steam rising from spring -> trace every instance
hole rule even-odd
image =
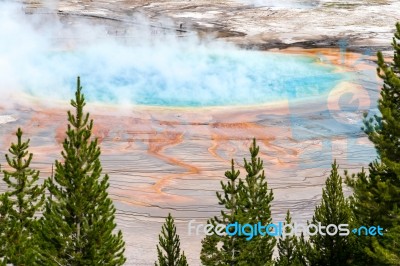
[[[153,36],[148,28],[137,29],[134,24],[127,34],[136,37],[133,41],[125,42],[107,35],[107,30],[101,26],[80,24],[67,26],[59,21],[56,15],[49,20],[48,15],[45,19],[39,15],[26,15],[20,6],[1,2],[0,7],[0,81],[0,92],[4,95],[8,92],[24,92],[43,99],[69,99],[75,89],[76,75],[81,77],[87,99],[92,102],[105,102],[109,103],[168,106],[211,106],[242,105],[266,103],[287,99],[296,99],[328,93],[344,76],[335,72],[333,67],[319,65],[311,58],[307,57],[241,50],[231,45],[215,40],[208,41],[200,40],[196,37],[180,38],[173,36]]]

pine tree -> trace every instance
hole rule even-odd
[[[242,225],[247,224],[266,226],[272,222],[271,213],[271,203],[273,199],[273,193],[268,187],[263,169],[263,161],[258,157],[259,149],[254,138],[250,150],[251,158],[249,162],[244,158],[244,167],[247,174],[244,180],[239,178],[240,172],[235,170],[233,160],[232,161],[231,171],[227,171],[225,175],[228,180],[226,184],[221,182],[222,189],[224,194],[217,193],[219,204],[226,209],[221,211],[221,215],[209,220],[209,223],[214,225],[214,229],[217,224],[229,225],[228,224],[237,223]],[[204,265],[270,265],[273,263],[272,256],[276,241],[274,237],[270,236],[265,232],[265,236],[254,234],[250,241],[245,239],[249,236],[239,234],[219,236],[215,234],[211,236],[207,236],[203,241],[201,260]],[[220,249],[217,244],[223,244]]]
[[[353,194],[350,198],[353,214],[355,218],[355,228],[362,226],[379,226],[385,229],[384,236],[363,236],[355,239],[356,243],[355,249],[357,254],[357,265],[395,265],[387,262],[396,252],[396,238],[399,239],[400,235],[394,236],[398,230],[391,233],[392,237],[388,237],[388,228],[395,227],[397,223],[390,214],[396,209],[396,202],[392,201],[388,187],[390,186],[390,180],[394,180],[397,178],[394,172],[381,162],[377,160],[369,164],[368,174],[363,170],[359,173],[349,176],[346,172],[346,182],[353,190]],[[384,242],[388,244],[387,248],[380,247]]]
[[[238,209],[239,223],[244,224],[256,224],[260,223],[262,226],[266,226],[272,223],[271,207],[271,203],[273,199],[273,192],[268,187],[268,185],[263,168],[263,162],[259,156],[258,158],[259,149],[254,138],[252,144],[249,149],[251,157],[249,162],[244,158],[244,167],[247,174],[240,187],[239,192],[239,201],[242,205]],[[272,256],[276,243],[276,239],[268,234],[263,235],[255,235],[250,241],[246,241],[242,246],[239,256],[240,265],[272,265],[273,261]]]
[[[230,252],[223,252],[218,248],[218,244],[222,242],[225,239],[230,239],[227,237],[223,238],[215,234],[215,231],[213,230],[212,234],[205,237],[202,241],[202,247],[201,251],[200,258],[202,265],[209,266],[220,266],[225,265],[223,261],[228,261],[228,258],[224,259],[224,255],[235,254],[234,250]],[[210,220],[206,224],[212,224],[215,228],[216,223]],[[223,244],[223,248],[227,248],[227,246]],[[234,263],[228,263],[227,265],[231,265]],[[236,257],[232,257],[229,259],[233,259]]]
[[[369,165],[368,174],[363,170],[359,173],[346,177],[346,183],[350,185],[353,189],[353,194],[350,198],[353,207],[352,210],[354,214],[356,224],[355,227],[364,226],[379,226],[384,228],[384,236],[364,236],[356,238],[356,249],[358,254],[357,265],[399,265],[392,261],[400,261],[395,259],[399,253],[399,245],[400,233],[398,229],[399,223],[399,214],[397,208],[397,201],[392,199],[398,195],[391,190],[392,185],[391,182],[397,178],[396,174],[381,162],[376,160]]]
[[[364,125],[364,130],[374,145],[378,154],[378,159],[369,165],[369,173],[368,175],[363,171],[346,179],[347,183],[353,188],[354,193],[352,199],[355,215],[359,224],[369,226],[375,226],[379,225],[385,229],[385,236],[368,237],[359,243],[361,251],[365,252],[366,256],[364,262],[373,265],[393,265],[393,258],[397,258],[400,253],[400,244],[398,240],[400,236],[398,228],[400,222],[400,128],[400,23],[396,23],[396,31],[392,45],[394,49],[394,58],[392,63],[385,63],[382,53],[378,51],[378,66],[377,71],[379,76],[383,79],[384,83],[378,103],[378,108],[381,115],[375,115],[369,118],[365,114]]]
[[[8,239],[9,235],[8,236],[8,231],[10,231],[9,227],[10,225],[9,220],[9,216],[10,210],[9,212],[10,206],[10,201],[8,196],[6,193],[2,193],[1,195],[0,193],[0,243],[2,243],[0,246],[0,258],[4,258],[7,250],[8,243]]]
[[[298,239],[297,237],[296,244],[297,251],[296,254],[296,261],[295,263],[302,266],[307,266],[312,265],[310,261],[315,261],[316,256],[315,251],[309,242],[310,241],[305,240],[304,234],[303,231]]]
[[[400,124],[399,120],[400,116],[400,37],[400,23],[396,24],[397,31],[394,36],[392,45],[394,49],[394,57],[393,62],[389,64],[385,62],[382,53],[378,51],[378,66],[377,70],[379,77],[383,79],[384,83],[381,92],[381,97],[378,101],[378,107],[381,114],[380,116],[376,115],[365,121],[365,131],[368,135],[369,139],[373,142],[381,161],[397,174],[399,174],[400,169],[399,165],[400,159]]]
[[[1,223],[6,225],[1,229],[4,251],[2,251],[4,258],[4,262],[10,263],[14,265],[40,265],[37,243],[38,239],[35,231],[37,220],[35,216],[40,212],[44,201],[44,186],[37,184],[39,177],[39,171],[30,168],[30,164],[34,155],[28,151],[30,140],[23,142],[22,137],[23,133],[19,127],[16,133],[17,139],[17,143],[12,143],[9,152],[11,155],[6,154],[6,160],[11,169],[3,171],[4,177],[3,179],[9,188],[1,197]]]
[[[157,245],[158,262],[154,262],[156,266],[189,266],[183,251],[181,255],[179,235],[177,235],[173,217],[169,214],[162,228],[161,234],[159,236],[159,245]]]
[[[322,203],[316,207],[314,215],[311,224],[318,225],[326,227],[331,224],[338,226],[341,224],[349,224],[350,231],[353,224],[349,201],[344,196],[342,188],[342,179],[338,172],[338,166],[335,161],[332,165],[331,173],[325,183],[325,187],[322,193]],[[336,234],[331,235],[328,233],[334,233],[335,229],[326,228],[321,230],[323,234],[318,233],[310,236],[309,240],[313,247],[315,255],[310,259],[312,265],[336,266],[339,265],[352,265],[354,256],[353,251],[353,235],[341,236],[338,227],[336,230]]]
[[[209,266],[236,265],[240,251],[239,248],[239,242],[243,242],[243,239],[241,239],[236,236],[219,236],[213,230],[213,234],[205,237],[202,242],[201,259],[203,265]],[[228,180],[226,184],[222,181],[220,183],[224,194],[223,195],[219,192],[216,192],[218,200],[218,204],[224,206],[225,210],[221,210],[220,216],[216,216],[208,221],[208,224],[212,224],[214,229],[219,224],[227,225],[237,221],[238,215],[238,193],[240,181],[239,180],[240,171],[235,169],[233,160],[231,160],[231,170],[225,172],[225,176]],[[219,243],[223,243],[221,249],[217,247]]]
[[[89,120],[89,114],[84,112],[85,100],[78,76],[75,100],[71,100],[71,104],[75,110],[74,115],[68,110],[68,126],[65,139],[63,143],[62,161],[56,161],[54,179],[48,179],[46,183],[51,196],[47,197],[44,215],[42,222],[41,235],[43,239],[43,253],[48,259],[45,265],[107,265],[111,266],[122,265],[126,260],[123,254],[125,249],[121,231],[114,233],[116,227],[115,218],[115,208],[107,192],[109,178],[107,174],[102,177],[102,169],[99,157],[101,152],[96,139],[92,137],[93,120]]]
[[[384,238],[382,238],[379,242],[377,238],[371,238],[371,249],[367,249],[365,250],[368,255],[375,260],[376,265],[400,265],[400,254],[396,251],[399,247],[400,235],[400,225],[396,225],[391,227],[389,231],[384,234]]]
[[[301,265],[301,263],[299,259],[299,250],[297,236],[295,235],[286,235],[285,237],[281,237],[277,243],[278,251],[279,256],[275,263],[276,266],[296,266]],[[290,212],[288,209],[285,219],[285,225],[291,225],[293,226],[290,214]],[[290,229],[286,227],[285,233],[287,234],[291,233]]]

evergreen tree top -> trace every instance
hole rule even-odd
[[[241,216],[246,217],[242,222],[245,223],[247,222],[252,223],[262,222],[264,224],[268,224],[272,222],[271,211],[271,203],[274,197],[273,194],[272,189],[269,189],[263,167],[263,161],[259,156],[259,147],[257,144],[254,138],[249,149],[251,157],[249,161],[244,158],[244,167],[246,171],[246,178],[239,183],[239,200],[243,205],[241,212],[242,212]]]
[[[0,241],[1,245],[0,250],[0,257],[4,257],[4,262],[16,265],[40,265],[37,260],[39,256],[37,245],[38,240],[36,230],[37,221],[35,217],[41,211],[45,197],[44,192],[45,186],[36,184],[39,178],[39,171],[30,168],[30,164],[34,155],[28,151],[29,145],[29,139],[25,141],[22,140],[22,131],[19,127],[16,133],[17,139],[17,143],[12,143],[8,154],[4,155],[9,165],[9,170],[3,170],[4,175],[3,179],[9,188],[4,194],[0,195]]]
[[[44,201],[44,186],[37,184],[40,172],[29,167],[33,158],[33,154],[28,151],[30,139],[23,141],[22,139],[23,133],[19,127],[16,133],[17,139],[17,143],[12,143],[9,149],[9,154],[4,155],[10,168],[9,170],[3,170],[4,175],[3,179],[10,189],[6,194],[7,194],[11,203],[10,215],[22,222],[28,222],[28,220],[33,219],[35,212],[40,211]]]
[[[224,192],[223,196],[220,192],[216,192],[217,197],[219,201],[219,204],[225,206],[225,210],[221,210],[221,218],[215,216],[214,218],[218,223],[227,224],[235,222],[237,211],[236,206],[237,198],[237,194],[239,190],[239,180],[240,170],[235,170],[234,161],[232,158],[231,163],[231,170],[225,172],[225,176],[228,180],[227,184],[220,180],[221,187]]]
[[[338,172],[338,166],[335,159],[331,169],[330,176],[326,179],[325,186],[322,191],[322,201],[320,205],[316,207],[314,219],[312,220],[320,222],[325,225],[332,224],[349,223],[351,218],[348,200],[345,197],[343,193],[342,182],[343,184],[342,178]]]
[[[287,235],[287,236],[279,238],[279,240],[277,244],[278,252],[279,256],[275,263],[275,266],[295,266],[300,265],[298,256],[303,254],[299,254],[299,245],[297,240],[297,236],[293,235],[291,236]],[[286,214],[285,221],[285,225],[293,225],[289,209]],[[286,233],[290,233],[289,229],[287,226],[285,230]]]
[[[47,180],[47,186],[51,196],[47,199],[46,210],[44,214],[42,236],[46,241],[46,248],[51,250],[47,255],[50,259],[49,263],[55,263],[73,265],[106,265],[113,266],[122,265],[126,260],[123,254],[125,250],[121,231],[114,232],[116,228],[115,217],[116,210],[111,199],[108,194],[109,178],[108,174],[102,174],[102,168],[100,160],[100,148],[97,142],[97,138],[92,138],[93,120],[89,120],[89,113],[84,113],[85,99],[78,76],[75,97],[71,102],[74,112],[68,111],[68,124],[62,152],[63,161],[55,161],[55,172],[54,179]]]
[[[364,122],[364,130],[374,145],[379,156],[377,160],[369,164],[369,173],[362,172],[347,178],[347,182],[353,189],[354,193],[351,199],[353,205],[355,217],[360,225],[370,224],[373,225],[379,225],[385,229],[385,236],[362,242],[360,248],[364,254],[366,259],[364,264],[385,265],[395,265],[391,263],[398,261],[398,254],[400,254],[400,246],[398,242],[400,235],[398,228],[400,221],[400,211],[399,207],[400,201],[400,23],[397,23],[392,45],[394,49],[394,57],[392,62],[385,62],[382,52],[378,52],[378,62],[377,73],[384,83],[380,93],[381,97],[378,101],[378,108],[381,114],[370,117],[365,113]]]
[[[171,216],[170,212],[162,228],[161,234],[159,236],[159,245],[157,245],[158,261],[154,264],[157,266],[186,266],[188,265],[186,257],[183,251],[181,255],[180,242],[179,236],[176,232],[176,229],[172,215]]]
[[[367,134],[369,138],[374,144],[377,151],[381,159],[384,163],[389,165],[393,162],[400,163],[400,42],[400,23],[397,23],[395,36],[393,38],[394,57],[392,62],[390,63],[385,62],[382,52],[378,52],[378,63],[377,72],[379,76],[384,82],[381,92],[381,97],[378,101],[378,107],[381,114],[370,117],[368,118],[365,113],[364,126],[364,130]],[[390,168],[394,168],[393,164]],[[400,174],[400,168],[399,170],[398,174]]]
[[[231,169],[224,174],[227,179],[226,183],[221,181],[222,193],[217,192],[219,204],[225,208],[221,211],[221,215],[207,221],[214,226],[218,223],[227,225],[231,223],[246,224],[257,224],[260,222],[264,227],[272,222],[271,211],[271,203],[273,196],[272,190],[268,189],[268,185],[263,170],[263,161],[258,157],[259,149],[254,138],[249,149],[251,158],[248,160],[244,159],[244,167],[246,171],[246,175],[243,179],[239,177],[241,171],[235,170],[233,159],[231,162]],[[201,260],[204,265],[216,266],[229,265],[271,265],[273,250],[276,242],[275,238],[265,233],[265,236],[255,234],[250,241],[246,240],[246,236],[242,234],[219,236],[215,234],[207,237],[202,242]]]
[[[335,160],[332,166],[330,174],[325,183],[325,187],[323,189],[321,205],[316,206],[314,215],[312,219],[312,224],[316,225],[320,224],[326,228],[322,230],[322,234],[318,233],[310,236],[309,238],[313,248],[312,256],[310,258],[312,265],[325,265],[329,266],[344,265],[351,265],[351,263],[354,258],[354,252],[353,235],[345,236],[341,236],[338,227],[341,224],[349,224],[351,229],[353,225],[353,219],[348,199],[345,198],[342,188],[342,179],[338,172],[339,167]],[[333,228],[328,226],[332,224],[336,226]]]
[[[22,164],[22,160],[28,153],[27,148],[28,150],[29,146],[30,139],[29,139],[24,142],[22,142],[22,131],[19,127],[16,133],[17,139],[17,143],[12,143],[10,149],[9,147],[9,151],[14,157],[12,160],[7,153],[5,156],[9,165],[12,167],[17,168],[15,167],[21,168],[29,166],[30,163],[33,155],[34,154],[30,153],[28,159],[25,159],[25,162],[23,166]]]

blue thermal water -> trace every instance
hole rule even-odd
[[[0,41],[0,93],[3,95],[10,92],[23,91],[37,97],[50,101],[54,99],[68,100],[74,95],[76,76],[80,76],[86,97],[89,101],[115,104],[195,107],[200,106],[219,106],[263,104],[284,100],[306,99],[310,97],[325,95],[341,81],[347,78],[345,74],[336,72],[334,66],[318,64],[310,57],[242,50],[217,40],[201,40],[193,36],[183,38],[160,36],[156,38],[145,30],[137,29],[139,38],[126,41],[117,40],[104,33],[104,28],[83,24],[70,28],[56,21],[50,22],[31,17],[22,12],[20,7],[0,4],[0,34],[5,41]]]
[[[309,57],[233,49],[209,49],[205,47],[192,47],[187,49],[174,47],[170,48],[162,47],[144,47],[114,49],[112,53],[103,52],[110,50],[103,47],[77,50],[38,55],[33,59],[35,68],[42,77],[39,84],[33,84],[28,78],[25,85],[26,91],[36,96],[54,97],[72,95],[75,88],[76,75],[80,75],[86,96],[89,101],[118,104],[122,103],[139,105],[191,107],[208,106],[247,105],[271,103],[282,100],[301,99],[326,94],[341,81],[346,78],[344,74],[335,72],[334,66],[317,64],[314,59]]]

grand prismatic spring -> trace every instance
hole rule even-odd
[[[387,50],[392,23],[386,21],[379,34],[373,35],[356,27],[366,17],[378,26],[381,20],[373,15],[381,7],[358,4],[363,12],[343,19],[353,26],[327,30],[346,10],[339,1],[289,1],[284,5],[279,1],[221,1],[215,3],[205,1],[195,5],[166,1],[155,2],[135,1],[131,5],[117,0],[111,7],[106,1],[86,2],[49,2],[0,3],[0,90],[2,99],[0,103],[0,155],[2,159],[17,127],[22,127],[31,140],[31,150],[34,154],[33,166],[42,171],[43,178],[49,177],[54,159],[59,159],[66,127],[66,110],[75,89],[76,76],[80,76],[90,111],[95,123],[94,132],[101,144],[103,169],[110,175],[110,193],[117,208],[117,224],[123,231],[127,249],[128,265],[152,265],[156,255],[157,237],[165,216],[171,211],[175,216],[182,247],[191,265],[200,265],[199,256],[201,236],[188,236],[187,222],[192,219],[201,222],[220,211],[215,194],[232,158],[242,168],[252,137],[258,139],[269,185],[274,191],[273,216],[281,220],[289,207],[296,222],[310,219],[334,157],[343,169],[358,170],[377,155],[361,129],[363,111],[375,111],[380,84],[373,60],[377,49]],[[320,16],[318,27],[326,30],[324,37],[304,25],[306,21],[318,20],[317,11]],[[280,28],[285,14],[292,14],[291,23],[299,22],[296,29],[287,24],[286,31]],[[387,1],[387,9],[396,9],[396,1]],[[228,19],[223,19],[223,10],[229,10]],[[252,24],[255,16],[260,19],[258,24]],[[372,50],[363,49],[371,44]]]

